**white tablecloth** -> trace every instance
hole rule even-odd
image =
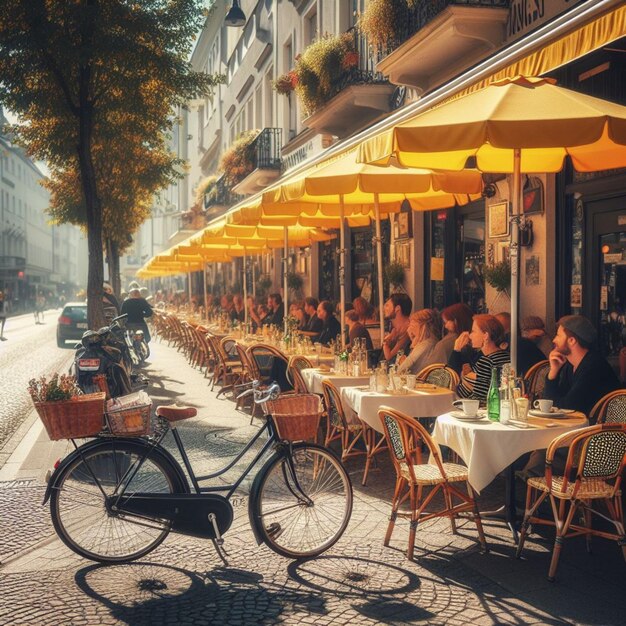
[[[301,369],[301,373],[305,381],[307,388],[310,393],[322,394],[322,381],[329,380],[338,389],[349,386],[358,386],[369,385],[369,375],[357,377],[337,374],[333,372],[325,372],[315,368]]]
[[[553,439],[565,432],[586,426],[588,422],[582,413],[577,413],[566,419],[544,419],[531,417],[529,421],[530,427],[524,429],[509,425],[505,425],[485,419],[478,421],[464,421],[453,417],[448,413],[437,417],[433,434],[433,438],[437,444],[448,446],[460,456],[468,467],[469,482],[478,493],[491,482],[496,476],[524,453],[547,448]],[[552,427],[546,427],[547,423],[556,424]]]
[[[342,404],[347,414],[351,411],[375,430],[382,433],[383,428],[378,415],[379,408],[384,405],[402,412],[412,417],[433,417],[451,409],[455,396],[451,390],[440,387],[430,390],[419,390],[411,391],[404,395],[373,392],[353,387],[344,387],[341,391]]]

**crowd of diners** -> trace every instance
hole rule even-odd
[[[510,362],[509,348],[511,331],[511,317],[507,311],[496,314],[476,314],[464,303],[453,304],[440,311],[428,308],[414,311],[412,300],[406,293],[398,292],[391,295],[384,303],[383,312],[387,329],[379,348],[375,349],[369,330],[378,327],[378,312],[366,299],[358,297],[346,305],[345,319],[346,346],[348,351],[355,339],[364,339],[372,366],[383,360],[396,366],[398,372],[415,374],[430,364],[443,363],[454,369],[462,379],[456,390],[458,397],[486,400],[492,369]],[[550,366],[543,396],[562,408],[578,410],[588,415],[596,401],[609,392],[620,388],[620,383],[613,369],[596,348],[597,331],[588,319],[579,315],[568,315],[558,321],[553,339],[548,335],[543,320],[536,315],[523,318],[518,333],[518,357],[515,370],[521,377],[534,364],[548,358]],[[341,336],[340,313],[331,301],[307,297],[290,304],[288,314],[293,319],[292,326],[294,330],[326,346],[334,342],[339,345]],[[247,307],[249,321],[255,331],[268,324],[282,327],[285,314],[284,304],[280,293],[270,293],[263,304],[250,295],[245,303],[242,295],[224,295],[208,302],[213,311],[243,323]]]

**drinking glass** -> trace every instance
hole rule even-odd
[[[517,415],[517,421],[521,427],[528,427],[528,416],[529,402],[528,398],[520,397],[515,399],[515,403]]]

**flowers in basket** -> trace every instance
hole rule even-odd
[[[84,394],[78,386],[76,377],[71,375],[60,375],[56,373],[48,380],[44,375],[38,379],[30,379],[28,385],[28,391],[34,403],[57,401],[65,401]]]

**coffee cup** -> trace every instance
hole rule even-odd
[[[476,415],[478,411],[479,407],[479,400],[469,399],[464,399],[453,402],[454,406],[462,408],[463,413],[468,417]]]
[[[539,399],[534,401],[533,407],[544,413],[547,413],[551,412],[553,405],[553,401],[545,399]]]

